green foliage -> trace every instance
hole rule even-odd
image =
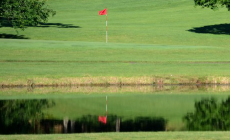
[[[184,118],[185,121],[189,130],[193,130],[198,131],[203,130],[201,131],[218,130],[220,131],[225,130],[230,130],[230,117],[229,119],[230,113],[230,97],[227,97],[229,98],[225,101],[221,101],[223,102],[219,104],[218,105],[217,100],[213,99],[215,98],[208,99],[204,99],[200,101],[195,103],[195,112],[193,113],[188,113]]]
[[[0,103],[0,123],[1,127],[0,129],[0,133],[13,133],[17,132],[20,133],[26,133],[27,129],[32,127],[43,118],[45,114],[43,112],[42,114],[42,109],[47,108],[55,104],[50,102],[47,100],[43,99],[41,100],[1,100]],[[21,127],[21,129],[17,129],[20,127]]]
[[[20,28],[24,30],[26,27],[27,26],[35,26],[42,22],[47,22],[48,18],[51,14],[53,17],[56,13],[56,12],[46,6],[46,2],[43,0],[0,0],[0,20],[1,18],[0,25],[3,26],[11,26],[14,28]]]
[[[200,6],[209,8],[214,9],[216,9],[220,6],[224,7],[225,6],[230,12],[230,0],[194,0],[196,6]]]

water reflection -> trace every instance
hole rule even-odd
[[[163,118],[159,117],[160,118],[150,117],[138,117],[134,119],[132,119],[122,120],[122,117],[119,117],[115,115],[110,115],[108,116],[108,120],[106,124],[100,123],[98,120],[98,116],[88,115],[84,116],[83,115],[80,119],[73,120],[66,118],[62,120],[42,120],[40,125],[41,129],[40,132],[45,133],[80,133],[101,132],[124,132],[145,131],[165,131],[167,121]]]
[[[80,133],[101,132],[124,132],[145,131],[165,131],[167,121],[163,118],[138,117],[134,119],[124,120],[122,122],[122,119],[114,115],[112,115],[108,116],[108,122],[107,124],[99,123],[98,120],[98,116],[86,115],[88,116],[83,116],[83,117],[76,120],[67,120],[69,119],[58,120],[46,119],[38,121],[37,119],[33,124],[29,121],[32,119],[26,120],[17,120],[17,122],[15,122],[8,126],[6,125],[2,125],[2,121],[1,124],[1,131],[0,129],[1,134],[26,134],[37,133],[41,134],[60,133]]]
[[[44,99],[40,100],[0,100],[0,133],[3,134],[22,133],[36,133],[38,132],[37,127],[42,119],[43,119],[45,115],[46,114],[42,113],[42,109],[47,108],[54,105],[54,103]]]
[[[204,92],[197,94],[190,93],[188,94],[174,94],[170,92],[161,92],[163,93],[153,94],[152,93],[146,94],[108,94],[109,98],[108,103],[108,115],[106,120],[106,124],[99,122],[99,115],[106,116],[105,109],[105,94],[76,94],[57,96],[52,96],[47,99],[37,100],[46,97],[43,95],[41,96],[36,100],[19,100],[16,98],[22,98],[26,96],[15,96],[16,100],[0,100],[0,134],[17,134],[65,133],[110,132],[148,131],[161,131],[202,130],[230,130],[230,99],[229,92],[223,93],[225,94],[215,92],[211,94],[208,92]],[[34,98],[34,96],[30,96],[29,98]],[[184,121],[182,122],[182,116]]]
[[[0,99],[4,99],[4,97],[12,97],[13,95],[17,96],[19,94],[28,94],[32,95],[43,94],[48,94],[56,92],[61,93],[91,93],[89,94],[96,93],[107,93],[105,94],[112,93],[131,93],[129,92],[136,93],[148,93],[169,92],[177,92],[175,93],[182,92],[184,93],[189,92],[204,92],[208,91],[213,92],[226,92],[226,91],[230,92],[230,86],[228,85],[219,85],[215,84],[205,85],[166,85],[154,86],[150,85],[142,86],[92,86],[54,86],[56,87],[50,86],[34,86],[28,80],[28,84],[32,85],[28,87],[20,86],[11,87],[3,86],[5,85],[0,86]]]
[[[47,114],[43,113],[43,109],[54,107],[55,103],[50,100],[43,99],[39,100],[0,100],[0,134],[38,134],[47,133],[45,134],[54,133],[73,133],[106,132],[118,132],[141,131],[165,131],[167,122],[163,117],[137,117],[130,119],[124,119],[120,116],[114,115],[108,115],[106,124],[99,122],[98,116],[94,115],[83,115],[82,117],[75,119],[68,119],[67,117],[63,119],[52,119],[52,115]]]
[[[128,120],[122,123],[121,127],[121,131],[123,132],[136,131],[165,131],[167,122],[167,120],[161,117],[138,117],[133,120]]]
[[[195,102],[195,111],[192,113],[187,113],[187,115],[185,115],[183,119],[185,122],[188,130],[199,131],[211,131],[215,130],[223,131],[230,130],[230,95],[225,101],[224,99],[221,103],[217,102],[217,99],[213,98],[206,98]]]
[[[154,117],[137,117],[133,119],[130,119],[122,120],[122,117],[119,117],[115,115],[112,115],[108,116],[108,119],[106,124],[100,123],[98,121],[98,116],[94,116],[88,115],[89,116],[84,116],[81,118],[75,121],[74,126],[75,132],[125,132],[144,131],[165,131],[167,121],[163,118],[159,117],[160,118]],[[70,131],[68,132],[72,132],[74,131]]]

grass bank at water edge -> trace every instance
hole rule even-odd
[[[44,135],[7,135],[9,136],[4,135],[0,135],[0,139],[5,140],[31,140],[29,139],[38,140],[42,139],[45,140],[57,140],[55,139],[64,140],[80,140],[89,139],[102,140],[100,139],[112,140],[116,139],[131,140],[129,139],[136,140],[142,139],[151,140],[179,140],[177,139],[184,140],[195,140],[193,139],[200,140],[227,140],[230,138],[230,134],[227,132],[137,132],[133,133],[104,133],[84,134],[72,134]]]

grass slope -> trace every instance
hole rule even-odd
[[[174,83],[174,84],[190,82],[195,84],[199,79],[204,82],[219,83],[229,83],[229,71],[230,67],[229,56],[230,48],[203,46],[157,45],[129,44],[108,43],[110,44],[101,43],[54,41],[26,40],[1,40],[0,45],[1,52],[0,65],[0,84],[26,84],[28,79],[33,79],[34,83],[47,84],[53,84],[57,83],[74,84],[89,82],[91,78],[83,80],[82,77],[99,77],[98,80],[91,80],[91,83],[124,83],[128,81],[137,83],[138,79],[129,79],[125,80],[124,77],[140,77],[144,83],[151,84],[155,82],[156,77],[163,77],[168,84]],[[80,78],[80,82],[75,82],[77,77]],[[55,80],[59,78],[59,82]],[[222,79],[218,77],[225,77]]]

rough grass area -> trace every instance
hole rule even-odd
[[[60,86],[151,86],[176,85],[192,85],[190,86],[198,85],[202,86],[207,85],[229,85],[230,83],[230,77],[216,77],[212,76],[208,77],[203,77],[175,76],[174,77],[170,76],[166,77],[162,76],[157,76],[149,77],[151,76],[137,77],[113,77],[106,76],[102,77],[90,77],[64,78],[55,79],[53,78],[32,78],[28,79],[12,80],[4,81],[0,82],[0,86],[3,88],[10,87],[19,87],[17,86],[25,87],[44,86],[51,86],[55,87]]]

